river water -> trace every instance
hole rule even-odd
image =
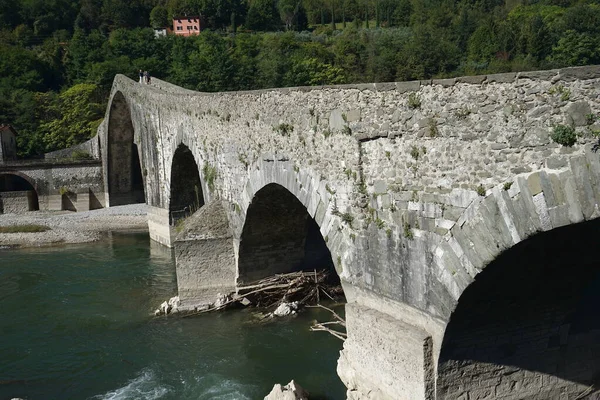
[[[20,397],[31,400],[66,399],[171,399],[175,400],[195,399],[262,399],[271,389],[274,383],[286,383],[293,378],[311,393],[311,399],[345,399],[345,389],[334,371],[342,342],[324,332],[310,332],[308,328],[313,319],[330,320],[326,312],[311,309],[295,317],[264,324],[254,323],[250,310],[238,310],[190,318],[152,317],[152,309],[176,293],[175,267],[169,251],[151,243],[147,234],[113,234],[105,240],[91,244],[20,250],[0,250],[0,400]]]

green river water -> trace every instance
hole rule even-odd
[[[105,240],[91,244],[20,250],[0,250],[0,400],[18,397],[30,400],[65,399],[181,399],[262,399],[276,382],[284,384],[293,378],[311,393],[311,399],[345,399],[345,389],[334,371],[342,342],[326,333],[308,331],[312,319],[327,320],[331,317],[320,310],[311,309],[295,317],[264,324],[253,323],[250,310],[237,310],[189,318],[153,317],[152,312],[160,303],[176,293],[175,267],[169,251],[150,242],[147,234],[113,234]]]

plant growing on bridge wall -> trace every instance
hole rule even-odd
[[[207,185],[207,186],[211,192],[214,191],[215,180],[217,176],[217,171],[216,167],[211,166],[209,163],[205,163],[203,167],[203,173],[205,181]]]
[[[485,196],[486,194],[486,190],[485,188],[481,183],[476,189],[477,194],[480,196]]]
[[[280,135],[285,136],[289,136],[292,131],[293,133],[294,128],[293,125],[285,123],[280,123],[280,124],[274,127],[273,126],[273,130],[279,133]]]
[[[417,93],[413,92],[411,92],[408,97],[408,107],[412,109],[417,109],[421,107],[421,101],[420,97]]]
[[[64,186],[63,186],[59,188],[59,194],[62,196],[67,195],[67,196],[72,194],[72,192],[68,187]]]
[[[569,147],[573,146],[576,143],[577,137],[575,130],[573,127],[565,125],[555,125],[550,136],[553,141],[561,145]]]
[[[437,125],[437,121],[433,118],[430,118],[429,121],[428,125],[429,133],[428,131],[429,137],[434,138],[439,136],[439,130]]]
[[[503,189],[506,191],[508,191],[511,187],[513,183],[514,182],[505,182],[503,186]]]
[[[404,221],[403,224],[403,231],[404,237],[410,240],[414,238],[414,237],[411,226],[407,221]]]
[[[595,123],[596,120],[600,119],[600,117],[592,113],[586,115],[586,119],[587,125],[591,125]]]
[[[558,85],[553,87],[547,92],[552,95],[556,94],[560,95],[561,102],[562,101],[567,101],[569,100],[571,95],[571,91],[563,86],[562,85]]]
[[[249,162],[245,153],[240,153],[238,156],[238,160],[247,168],[249,166]]]

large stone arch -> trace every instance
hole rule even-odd
[[[0,173],[0,213],[11,212],[34,211],[39,210],[39,195],[36,181],[27,175],[17,171]]]
[[[169,208],[170,224],[173,225],[179,220],[192,214],[201,208],[205,203],[204,191],[200,177],[200,171],[194,155],[191,150],[187,145],[180,143],[173,154],[171,161]]]
[[[548,392],[537,397],[533,393],[545,386],[560,390],[579,390],[577,385],[563,385],[563,380],[548,370],[540,371],[543,367],[531,367],[531,361],[506,369],[497,365],[502,362],[490,354],[485,361],[474,342],[470,352],[479,354],[477,363],[467,362],[455,354],[443,346],[459,341],[460,332],[465,326],[464,309],[471,307],[483,307],[494,300],[493,279],[487,278],[499,273],[508,295],[514,287],[526,288],[523,282],[534,285],[535,281],[527,280],[512,268],[506,267],[508,260],[515,260],[514,254],[523,254],[521,249],[537,243],[537,251],[544,246],[544,239],[554,247],[560,246],[560,239],[556,239],[557,232],[579,232],[576,227],[582,225],[586,231],[599,225],[584,225],[600,216],[600,162],[597,154],[588,152],[571,158],[567,167],[560,170],[543,169],[529,174],[518,175],[512,180],[487,191],[485,196],[476,197],[448,233],[439,243],[434,253],[432,272],[443,285],[451,301],[436,303],[432,309],[448,323],[444,341],[438,340],[434,354],[438,359],[438,398],[455,399],[470,391],[472,396],[486,394],[495,398],[501,398],[512,390],[514,398],[547,398]],[[499,325],[487,332],[488,347],[495,347],[490,342],[496,337],[516,343],[510,332],[502,332],[501,320],[495,320]],[[552,351],[542,346],[541,342],[550,339],[540,334],[539,356],[549,358]],[[508,382],[523,381],[534,382],[528,390],[512,387]],[[515,310],[530,310],[533,304],[525,302]],[[494,318],[502,318],[500,308],[492,312]],[[479,380],[486,382],[477,387],[470,384]],[[515,373],[514,380],[500,378]],[[512,343],[496,343],[512,349]],[[515,324],[512,329],[524,329],[522,324]],[[522,397],[514,396],[514,391],[525,393]],[[505,314],[503,323],[511,322]],[[536,371],[526,373],[528,366]],[[474,374],[482,374],[473,382]],[[562,309],[554,303],[556,311]],[[503,384],[493,384],[493,379]],[[507,283],[513,280],[513,288]],[[513,293],[513,299],[519,298]]]
[[[108,195],[107,205],[111,206],[145,202],[145,188],[141,157],[138,146],[134,139],[135,135],[130,107],[122,91],[117,91],[113,96],[108,109],[105,145],[106,159],[106,188]]]
[[[315,222],[306,228],[311,229],[314,234],[317,227],[323,239],[330,254],[335,269],[340,278],[344,274],[343,261],[346,250],[343,246],[344,242],[341,232],[337,229],[341,223],[340,218],[332,213],[333,195],[327,191],[327,181],[318,176],[312,169],[304,167],[297,167],[295,163],[286,157],[269,155],[262,158],[248,169],[248,177],[238,205],[240,210],[232,215],[232,224],[234,228],[234,237],[237,256],[238,283],[253,279],[249,276],[244,277],[244,272],[246,260],[242,260],[244,249],[244,232],[252,228],[246,224],[257,216],[252,217],[253,210],[266,211],[262,206],[255,207],[262,194],[273,199],[273,195],[282,194],[291,203],[294,211],[300,214],[303,210],[311,221]],[[289,236],[290,244],[294,241],[293,237]],[[299,224],[301,217],[297,215],[298,219]],[[285,211],[281,207],[278,211]],[[266,269],[263,273],[269,273]]]

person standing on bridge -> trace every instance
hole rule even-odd
[[[147,76],[146,74],[146,83],[149,84],[151,83],[151,74],[148,72],[146,72]]]
[[[144,73],[140,68],[139,73],[139,83],[142,84],[144,80]]]

